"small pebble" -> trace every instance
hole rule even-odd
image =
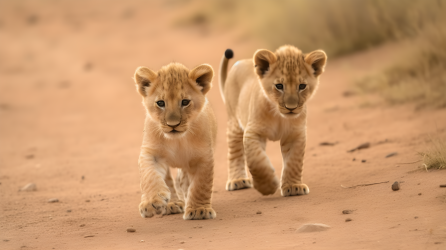
[[[85,225],[86,224],[81,224],[80,227],[84,227]]]
[[[72,210],[67,210],[68,213],[72,212]]]
[[[349,222],[353,220],[351,218],[347,218],[346,220],[345,218],[345,222]]]
[[[356,161],[355,157],[354,159],[353,157],[352,161]]]
[[[365,163],[367,161],[364,159],[360,161],[363,163]]]
[[[60,201],[56,198],[51,198],[53,199],[49,199],[48,202],[49,203],[55,203]]]
[[[36,23],[38,20],[39,19],[38,16],[34,15],[32,15],[28,17],[27,20],[28,24],[32,24],[31,25]]]
[[[446,184],[442,184],[441,183],[440,188],[442,188],[446,187]]]
[[[127,228],[127,230],[125,231],[130,232],[135,232],[137,231],[133,228]]]
[[[86,178],[83,176],[81,176],[81,179],[84,180]]]
[[[28,183],[28,184],[21,188],[20,191],[35,191],[37,190],[36,185],[35,183]]]
[[[387,158],[397,155],[397,152],[393,152],[389,154],[384,157]]]
[[[94,237],[94,235],[87,235],[85,236],[83,237],[85,238]]]
[[[92,63],[88,62],[84,65],[84,70],[86,71],[90,71],[93,67]]]
[[[28,159],[33,159],[34,157],[34,155],[30,154],[31,155],[26,155],[25,158]]]
[[[305,224],[303,225],[298,229],[295,231],[301,233],[310,232],[315,232],[324,231],[330,229],[330,226],[323,224],[319,223],[316,223],[312,224]]]
[[[423,194],[421,193],[418,194],[419,196]]]
[[[146,241],[144,241],[144,240],[140,240],[141,243]]]
[[[184,244],[185,242],[186,241],[181,241],[180,244]]]
[[[262,212],[261,211],[257,211],[256,214],[262,214]]]
[[[394,191],[398,191],[400,188],[400,186],[398,182],[396,180],[392,185],[392,190]]]
[[[413,217],[416,219],[419,217],[417,216]]]
[[[350,214],[354,211],[352,210],[343,210],[342,213],[345,214]]]

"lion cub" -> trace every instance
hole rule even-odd
[[[140,177],[142,196],[139,208],[142,217],[151,217],[155,214],[165,214],[184,213],[183,219],[212,219],[216,217],[216,213],[212,208],[211,204],[214,164],[213,155],[216,138],[216,121],[212,109],[205,96],[210,89],[213,76],[213,68],[205,63],[189,71],[184,65],[177,63],[172,63],[155,72],[145,67],[137,68],[134,77],[137,90],[143,98],[143,104],[147,113],[145,121],[143,140],[139,159]],[[169,167],[178,168],[178,173],[174,185]]]
[[[317,89],[320,76],[324,70],[327,59],[326,54],[320,50],[305,54],[295,47],[289,45],[280,47],[275,53],[265,49],[256,51],[253,60],[249,59],[237,61],[227,76],[228,59],[232,58],[233,52],[228,49],[222,59],[220,67],[220,89],[225,102],[228,115],[228,124],[227,137],[229,149],[229,177],[226,188],[229,191],[251,187],[251,182],[245,169],[245,162],[252,176],[254,188],[264,195],[274,194],[278,187],[279,183],[274,173],[274,169],[265,152],[266,140],[280,141],[283,160],[283,167],[280,185],[282,196],[288,196],[308,194],[310,189],[302,181],[303,162],[306,140],[306,103]]]

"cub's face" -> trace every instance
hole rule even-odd
[[[277,109],[282,117],[297,117],[304,109],[304,105],[316,91],[318,84],[318,77],[323,73],[327,58],[325,53],[320,50],[312,52],[304,56],[301,51],[294,47],[290,46],[283,46],[274,53],[267,50],[258,50],[254,56],[255,71],[259,78],[262,89],[265,95]]]
[[[197,67],[192,70],[189,70],[181,64],[177,63],[172,63],[160,69],[157,73],[145,67],[137,68],[134,78],[137,89],[143,98],[143,104],[146,109],[147,113],[153,121],[156,121],[157,125],[154,132],[159,133],[168,138],[177,138],[184,135],[191,130],[190,124],[201,111],[205,104],[206,100],[205,95],[210,89],[213,76],[213,71],[211,66],[204,64]]]

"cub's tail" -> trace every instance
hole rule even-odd
[[[233,52],[231,49],[227,49],[224,54],[221,61],[220,66],[219,76],[220,88],[221,95],[224,102],[225,102],[224,92],[224,88],[227,76],[227,72],[228,64],[229,59],[233,58],[234,53]]]

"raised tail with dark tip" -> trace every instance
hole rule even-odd
[[[220,91],[224,102],[225,102],[224,93],[224,88],[227,76],[227,71],[229,59],[233,58],[234,53],[233,52],[231,49],[227,49],[224,54],[221,61],[220,66],[219,75]]]

